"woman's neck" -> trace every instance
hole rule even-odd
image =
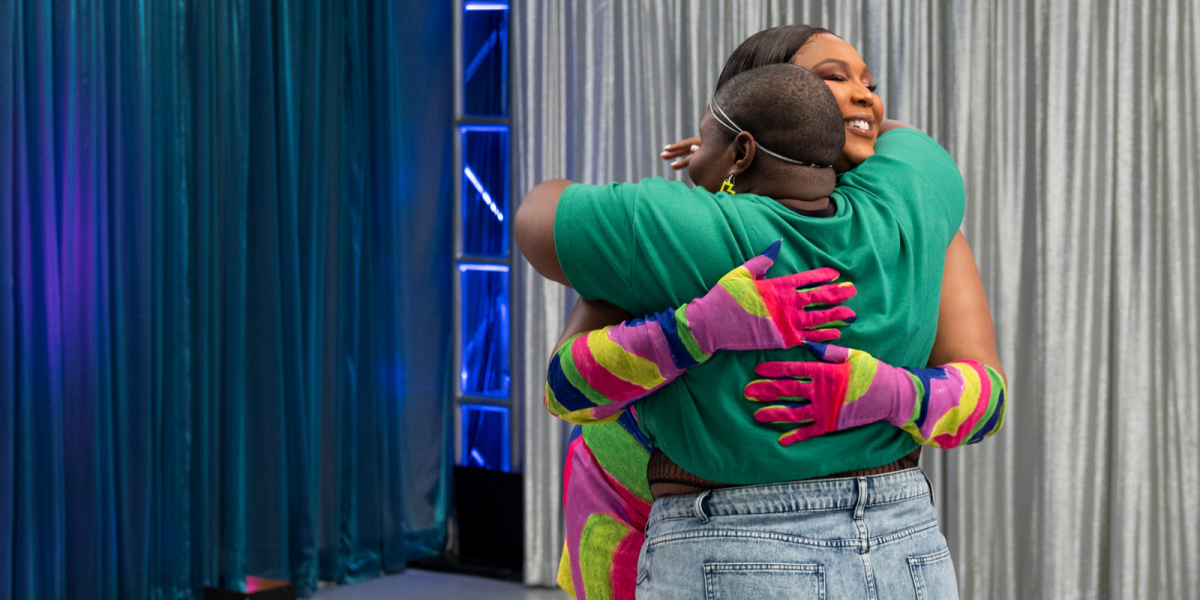
[[[826,209],[830,203],[830,198],[826,196],[815,200],[786,199],[780,198],[775,198],[776,201],[790,209],[798,211],[818,211]]]
[[[836,185],[836,176],[831,169],[810,169],[806,167],[802,170],[791,169],[768,173],[760,172],[750,173],[735,185],[738,193],[750,193],[771,198],[794,210],[821,210],[829,206],[829,197],[833,192]]]

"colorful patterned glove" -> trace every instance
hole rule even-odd
[[[827,433],[884,420],[910,433],[917,443],[943,448],[975,443],[999,430],[1004,421],[1006,384],[997,371],[974,360],[956,361],[943,366],[920,369],[896,368],[874,358],[869,353],[828,344],[806,343],[807,347],[823,362],[765,362],[758,365],[754,372],[769,379],[755,380],[744,388],[745,398],[757,402],[788,402],[793,404],[765,406],[754,413],[758,422],[802,424],[779,437],[780,445],[788,445]]]
[[[551,412],[577,425],[615,420],[625,408],[681,375],[686,369],[706,361],[717,350],[747,350],[788,348],[807,340],[824,341],[841,336],[834,327],[852,323],[856,314],[846,306],[835,306],[857,293],[852,283],[824,285],[840,276],[835,269],[824,268],[777,278],[763,278],[781,249],[778,240],[767,251],[723,276],[706,295],[687,304],[654,315],[574,336],[557,351],[550,364],[545,391],[545,403]]]

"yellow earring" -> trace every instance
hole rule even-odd
[[[727,178],[721,185],[720,191],[725,192],[729,194],[735,194],[733,180],[735,176],[731,173]]]

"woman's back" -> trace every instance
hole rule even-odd
[[[914,130],[901,130],[882,137],[876,155],[842,178],[834,198],[838,214],[825,219],[802,216],[767,198],[746,194],[716,194],[659,179],[612,186],[571,186],[563,193],[556,220],[556,241],[561,262],[569,280],[584,297],[607,300],[635,314],[646,314],[702,296],[710,283],[782,237],[784,246],[772,273],[793,273],[823,266],[833,267],[858,288],[858,295],[846,303],[858,313],[858,321],[844,329],[840,343],[865,350],[893,365],[923,367],[934,342],[944,254],[961,221],[965,193],[956,165],[934,140]],[[639,423],[652,444],[691,473],[720,483],[747,484],[794,480],[890,463],[917,448],[910,435],[883,422],[782,447],[776,438],[795,425],[760,424],[752,418],[758,406],[743,399],[742,388],[752,378],[755,365],[766,360],[813,360],[806,349],[722,352],[655,393],[637,409]]]

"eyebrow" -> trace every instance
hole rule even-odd
[[[819,62],[813,66],[810,70],[814,70],[825,64],[830,63],[838,64],[849,71],[849,63],[843,60],[834,58],[830,58]],[[864,66],[864,74],[873,78],[873,74],[869,68]]]
[[[830,58],[819,62],[811,68],[815,69],[825,64],[830,63],[835,63],[849,70],[849,65],[846,61],[839,59],[834,58]]]

